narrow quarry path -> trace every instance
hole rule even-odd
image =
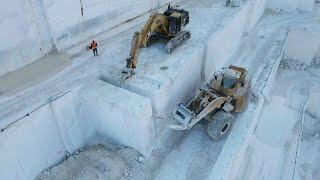
[[[226,140],[216,142],[211,139],[206,133],[206,125],[199,125],[190,132],[189,131],[187,136],[183,138],[182,142],[178,145],[169,153],[165,159],[163,164],[159,168],[161,169],[155,179],[205,179],[208,175],[218,157],[221,150]]]
[[[0,92],[0,96],[3,95],[9,96],[19,92],[36,85],[44,81],[49,79],[53,76],[59,73],[72,64],[72,59],[68,55],[62,54],[57,55],[50,55],[44,58],[38,60],[24,67],[12,72],[6,74],[0,77],[0,85],[1,83]]]
[[[299,140],[300,140],[297,146],[295,160],[294,171],[292,176],[294,180],[301,179],[320,179],[320,173],[318,168],[320,165],[320,156],[319,152],[320,148],[320,140],[319,136],[320,132],[320,119],[319,108],[320,90],[319,85],[313,87],[309,92],[306,101],[304,114],[303,115],[301,121]],[[312,76],[319,76],[319,71],[311,72]]]
[[[304,106],[308,101],[308,94],[315,86],[319,86],[318,82],[320,77],[313,72],[318,70],[310,69],[305,72],[280,69],[275,80],[271,96],[265,104],[260,115],[256,129],[247,149],[244,160],[241,167],[239,179],[319,179],[319,174],[313,167],[318,165],[318,157],[305,154],[313,154],[318,147],[318,136],[314,128],[312,133],[305,132],[311,130],[300,124],[304,121],[303,111]],[[257,49],[257,51],[240,55],[237,63],[244,63],[250,67],[254,67],[252,73],[259,67],[259,63],[253,63],[252,58],[253,55],[257,61],[263,61],[263,64],[268,64],[268,59],[273,58],[269,51],[280,46],[284,43],[286,36],[286,32],[292,28],[308,26],[312,23],[303,19],[297,18],[293,21],[285,16],[275,16],[267,13],[264,18],[257,26],[254,31],[255,36],[243,37],[248,40],[239,50]],[[314,19],[319,21],[318,9],[311,15]],[[304,143],[306,141],[300,137],[302,133],[307,133],[308,142]],[[309,124],[318,124],[318,121],[313,119]],[[256,42],[262,42],[266,42],[256,44]]]
[[[305,131],[300,127],[304,117],[303,114],[305,109],[304,107],[307,102],[308,93],[314,88],[319,89],[319,84],[315,82],[319,80],[320,76],[306,72],[293,71],[280,69],[276,78],[275,85],[272,91],[272,96],[262,110],[254,135],[246,152],[245,160],[242,165],[242,174],[240,179],[259,179],[263,178],[280,179],[319,179],[320,177],[316,170],[311,168],[319,162],[315,161],[308,166],[306,166],[298,161],[297,160],[297,154],[308,154],[307,145],[300,145],[303,147],[298,151],[299,138],[301,131]],[[316,137],[313,142],[317,142],[315,145],[318,147],[318,141]],[[308,178],[304,177],[305,174],[310,174]],[[308,136],[308,138],[313,137],[314,134]],[[307,171],[311,173],[304,173]],[[297,161],[299,165],[297,166]]]
[[[277,48],[282,48],[285,42],[287,33],[290,29],[299,26],[307,26],[314,23],[315,20],[317,20],[317,16],[313,14],[290,14],[276,15],[271,12],[267,11],[259,22],[249,35],[242,36],[242,42],[238,49],[229,60],[229,63],[241,66],[249,67],[250,73],[254,76],[259,67],[265,64],[272,59],[272,52]],[[318,10],[314,12],[315,14]]]
[[[131,152],[119,153],[117,156],[126,157],[127,161],[119,167],[121,171],[111,177],[123,179],[207,179],[225,143],[225,140],[215,142],[208,137],[206,133],[206,124],[199,124],[189,131],[171,131],[165,139],[164,144],[159,145],[152,153],[150,158],[139,161],[139,155]],[[301,95],[299,90],[290,89],[292,96],[287,97],[285,92],[286,87],[284,82],[281,91],[275,90],[273,92],[282,92],[283,94],[274,93],[269,105],[265,106],[253,139],[247,152],[248,157],[244,163],[241,176],[242,179],[258,179],[262,177],[269,178],[267,177],[277,178],[282,176],[278,172],[285,170],[293,173],[293,161],[295,157],[294,151],[297,143],[297,133],[292,137],[292,131],[296,128],[300,113],[295,109],[288,107],[287,100],[293,96],[299,96],[299,99],[295,98],[300,106],[304,98],[305,93]],[[230,59],[229,63],[248,67],[253,75],[255,75],[260,66],[271,66],[274,59],[274,54],[279,54],[278,50],[281,49],[285,41],[287,31],[290,26],[301,23],[309,24],[309,20],[305,20],[304,14],[300,16],[294,15],[278,15],[266,14],[250,34],[244,37],[239,49]],[[126,57],[124,44],[129,43],[129,39],[124,37],[134,31],[131,28],[130,33],[124,32],[108,40],[102,50],[104,52],[111,51]],[[80,168],[71,160],[62,166],[57,166],[55,171],[50,170],[42,175],[40,179],[55,179],[55,174],[60,172],[67,173]],[[152,48],[142,50],[151,57],[143,59],[159,60],[153,56],[160,52],[163,45],[156,45]],[[196,12],[192,8],[196,2],[191,0],[186,2],[186,7],[190,6],[191,12]],[[116,61],[101,62],[105,67],[111,65],[118,66]],[[148,69],[148,62],[141,61],[141,66]],[[115,54],[103,54],[104,58],[112,58]],[[188,43],[198,41],[202,36],[197,36]],[[215,15],[223,16],[223,14],[228,12],[222,10]],[[108,173],[93,179],[105,178],[109,175]],[[92,63],[96,63],[102,60],[100,56],[99,59],[95,59]],[[101,170],[100,166],[105,166],[106,162],[101,162],[101,165],[96,168]],[[282,162],[289,160],[290,165],[284,165]],[[277,114],[282,115],[282,112],[286,112],[287,116],[276,116]],[[210,3],[205,1],[203,5],[207,7]],[[86,177],[88,172],[83,172],[82,177]],[[270,119],[269,113],[276,115]],[[261,164],[256,165],[257,160],[261,160]],[[111,150],[99,150],[97,152],[104,151],[108,152]],[[100,156],[98,152],[93,157]],[[89,163],[85,166],[93,167]],[[270,131],[276,133],[270,135]],[[87,156],[90,162],[92,158]],[[144,74],[148,71],[144,69]],[[76,176],[80,176],[77,171]],[[284,155],[289,154],[289,157]],[[272,129],[276,127],[279,129]]]

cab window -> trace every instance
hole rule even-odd
[[[232,78],[224,77],[222,81],[222,86],[226,89],[231,89],[235,88],[237,81],[237,80]]]

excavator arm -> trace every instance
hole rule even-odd
[[[189,14],[187,11],[176,9],[174,9],[169,6],[167,12],[166,10],[163,14],[157,13],[152,14],[147,22],[142,29],[134,34],[131,44],[130,57],[126,59],[126,67],[123,72],[127,74],[123,78],[124,81],[134,75],[134,70],[137,66],[140,49],[149,46],[153,43],[160,39],[168,40],[166,47],[167,53],[172,53],[174,49],[178,47],[191,37],[190,31],[182,31],[185,25],[189,23]]]
[[[155,13],[153,14],[152,14],[147,22],[144,26],[141,31],[137,32],[135,32],[132,41],[131,45],[130,56],[126,61],[127,63],[126,68],[131,69],[131,70],[135,69],[137,64],[138,60],[139,53],[141,48],[149,46],[154,40],[156,34],[157,35],[163,35],[168,34],[167,32],[167,28],[169,23],[166,17],[162,14]]]

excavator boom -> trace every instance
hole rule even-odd
[[[156,14],[151,15],[148,21],[144,26],[142,30],[138,32],[135,32],[132,40],[130,53],[130,57],[128,58],[127,59],[127,63],[126,67],[131,69],[135,69],[136,67],[138,56],[141,48],[149,46],[151,44],[155,37],[154,36],[161,34],[167,34],[167,31],[165,27],[168,23],[166,18],[167,17],[162,14],[154,13]]]
[[[184,26],[189,23],[189,13],[184,10],[174,9],[169,6],[167,11],[162,14],[158,13],[153,13],[147,22],[144,26],[139,32],[135,32],[131,44],[130,57],[126,59],[126,67],[123,72],[127,74],[124,78],[124,81],[134,75],[134,70],[137,66],[139,54],[141,48],[148,47],[155,42],[161,39],[169,40],[166,47],[168,53],[170,53],[176,48],[186,41],[186,40],[190,38],[190,32],[186,31],[182,31]]]

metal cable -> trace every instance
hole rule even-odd
[[[70,90],[66,92],[61,92],[49,98],[46,102],[41,105],[37,107],[31,111],[27,113],[23,116],[11,122],[0,129],[0,131],[1,133],[5,131],[7,129],[12,125],[29,116],[36,111],[42,107],[46,105],[59,99],[64,96],[70,92],[72,91]]]

